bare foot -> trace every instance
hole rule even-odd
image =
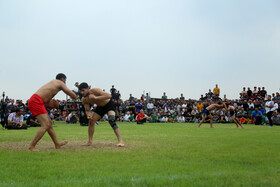
[[[29,150],[32,151],[39,151],[41,150],[34,148],[36,147],[29,147]]]
[[[92,145],[92,142],[88,141],[88,142],[82,145],[83,146],[88,146]]]
[[[124,143],[122,142],[119,143],[115,146],[120,147],[124,147]]]
[[[64,142],[60,142],[58,146],[57,144],[55,147],[56,149],[60,149],[62,145],[63,147],[65,145],[69,142],[66,141],[62,141]]]

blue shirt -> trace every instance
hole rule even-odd
[[[257,112],[255,111],[252,112],[252,118],[253,116],[256,120],[257,119],[257,115],[262,116],[262,112],[258,110]]]

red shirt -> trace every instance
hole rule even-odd
[[[137,116],[136,120],[139,121],[141,121],[145,116],[145,114],[139,113]]]

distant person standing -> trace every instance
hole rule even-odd
[[[146,92],[145,100],[148,101],[151,99],[150,95],[147,93]]]
[[[243,91],[242,89],[241,94],[243,99],[247,97],[247,92],[245,87],[243,87]]]
[[[248,87],[247,94],[247,95],[249,99],[252,95],[252,90],[251,92],[250,87]]]
[[[167,101],[167,97],[165,92],[163,92],[162,100],[165,101]]]
[[[181,101],[186,99],[184,98],[186,97],[184,97],[182,92],[180,98]]]
[[[273,126],[273,123],[271,117],[272,119],[273,110],[274,106],[274,102],[272,101],[271,100],[271,95],[268,95],[266,104],[265,105],[265,110],[267,115],[268,121],[269,119],[270,128],[274,127]]]
[[[218,97],[219,97],[220,93],[220,88],[218,88],[218,84],[216,84],[216,86],[213,90],[215,96]]]
[[[265,100],[267,94],[267,90],[266,92],[265,87],[262,87],[262,90],[260,92],[261,98],[262,96]]]
[[[113,84],[111,90],[110,88],[110,92],[113,100],[114,98],[115,100],[116,89],[115,89]]]

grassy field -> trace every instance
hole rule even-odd
[[[266,126],[258,126],[248,125],[243,129],[236,129],[234,124],[214,124],[215,129],[210,129],[208,124],[204,124],[198,129],[196,124],[153,124],[137,125],[133,123],[118,123],[126,145],[123,149],[115,146],[117,142],[112,130],[108,123],[102,123],[96,127],[94,138],[94,145],[87,147],[81,145],[87,141],[87,127],[82,127],[78,125],[68,125],[63,122],[57,123],[54,127],[59,140],[68,140],[69,144],[59,150],[55,150],[50,138],[47,133],[37,146],[42,152],[33,152],[27,151],[28,145],[33,138],[38,128],[17,131],[0,129],[0,186],[280,186],[280,127],[275,127],[271,129]]]

